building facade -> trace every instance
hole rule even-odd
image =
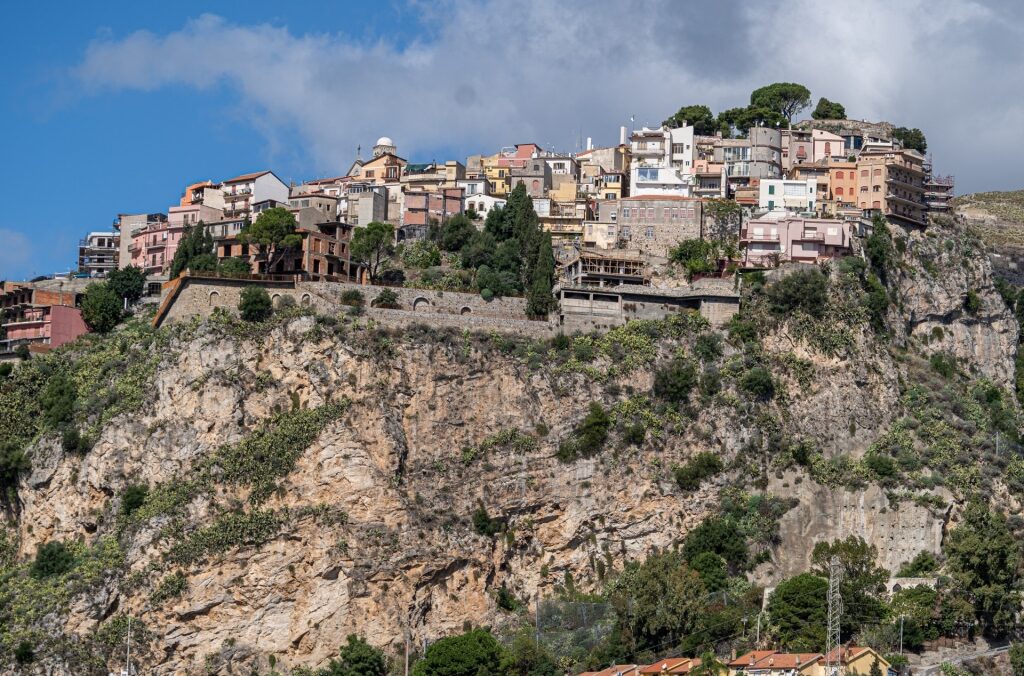
[[[689,197],[692,193],[693,177],[693,152],[694,135],[692,126],[669,129],[665,128],[651,129],[646,127],[633,132],[631,139],[630,196],[663,195]]]
[[[848,221],[800,217],[774,212],[765,217],[748,221],[740,230],[740,245],[746,267],[774,267],[783,262],[801,262],[816,263],[841,257],[852,253],[853,225]]]
[[[106,231],[102,232],[91,232],[79,242],[78,255],[78,273],[92,277],[104,277],[111,271],[118,267],[120,252],[120,237],[117,231]]]
[[[795,213],[816,212],[817,186],[817,178],[808,178],[801,180],[777,179],[762,179],[759,184],[759,196],[758,205],[760,209],[769,211],[784,210]]]
[[[924,157],[913,150],[877,151],[862,151],[857,161],[857,206],[866,214],[880,213],[887,218],[912,226],[925,226],[926,218]]]
[[[273,200],[280,203],[287,203],[290,192],[289,187],[270,171],[262,171],[238,176],[226,181],[222,184],[224,203],[224,217],[229,218],[242,218],[253,215],[253,206],[257,203],[267,200]]]
[[[45,351],[72,341],[89,330],[78,307],[84,287],[83,280],[52,279],[34,283],[0,283],[0,309],[2,313],[2,334],[0,338],[0,355],[12,353],[24,345],[32,352]]]

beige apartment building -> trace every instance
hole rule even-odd
[[[926,226],[926,218],[924,157],[915,150],[875,150],[861,152],[857,162],[857,205],[861,210],[880,213],[887,218],[909,225]]]

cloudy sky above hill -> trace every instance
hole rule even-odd
[[[715,111],[746,104],[751,89],[775,81],[800,81],[817,96],[843,102],[849,116],[922,128],[938,170],[957,175],[957,192],[1024,187],[1016,156],[1024,143],[1024,94],[1019,86],[1024,65],[1024,7],[1012,2],[862,0],[830,15],[831,3],[791,0],[704,3],[662,0],[604,2],[455,0],[438,2],[324,3],[219,2],[140,7],[138,3],[56,11],[19,5],[12,38],[0,49],[8,68],[1,116],[6,123],[4,180],[12,192],[0,221],[0,236],[12,245],[0,248],[0,279],[53,272],[72,264],[78,236],[107,228],[118,212],[165,211],[187,182],[270,167],[287,181],[345,172],[360,144],[365,154],[378,136],[390,135],[411,162],[459,157],[525,141],[570,151],[589,135],[598,144],[616,143],[619,125],[657,124],[683,104],[705,103]]]

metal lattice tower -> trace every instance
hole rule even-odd
[[[826,643],[826,659],[825,672],[826,676],[839,676],[842,671],[842,663],[840,635],[840,627],[842,612],[842,601],[840,593],[840,585],[842,578],[842,571],[838,556],[833,556],[829,563],[828,614],[828,620]]]

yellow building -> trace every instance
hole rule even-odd
[[[498,165],[501,158],[501,152],[482,158],[481,162],[485,179],[488,181],[490,194],[496,197],[506,197],[510,191],[511,179],[510,167]]]

